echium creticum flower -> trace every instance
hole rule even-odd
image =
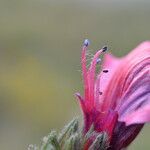
[[[101,62],[100,55],[107,51],[107,47],[103,47],[102,49],[97,51],[93,58],[89,67],[87,67],[86,60],[87,49],[89,45],[89,41],[85,39],[82,51],[81,61],[82,67],[82,71],[84,86],[84,94],[83,98],[78,92],[76,95],[78,97],[83,114],[84,121],[84,125],[83,134],[86,134],[89,129],[93,125],[95,131],[100,133],[101,132],[107,132],[109,139],[109,150],[120,150],[127,147],[135,138],[138,134],[142,128],[145,123],[150,122],[150,42],[145,42],[141,44],[126,56],[122,58],[116,58],[109,54],[104,54],[104,61],[101,66],[101,70],[98,74],[96,68],[97,64]],[[90,145],[90,141],[88,142],[85,149],[87,149]],[[90,140],[94,140],[94,138]]]
[[[79,93],[76,93],[83,113],[84,123],[83,132],[80,128],[77,118],[72,121],[59,133],[55,131],[51,131],[48,135],[44,137],[40,145],[40,146],[33,145],[29,145],[28,150],[121,150],[127,147],[135,138],[143,127],[145,123],[150,122],[150,42],[145,42],[141,44],[125,57],[119,59],[114,57],[110,54],[105,54],[103,63],[101,63],[100,55],[105,53],[107,50],[106,46],[101,49],[97,51],[93,58],[89,67],[87,67],[86,61],[87,49],[89,45],[89,41],[85,40],[82,50],[81,62],[82,64],[82,71],[84,86],[84,94],[83,98]],[[102,71],[98,72],[99,65],[97,64],[101,64],[101,70]]]

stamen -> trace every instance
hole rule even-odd
[[[103,94],[100,90],[99,93],[101,96]]]
[[[106,47],[105,45],[102,49],[103,52],[107,51],[108,49],[107,45]]]
[[[83,44],[82,51],[81,60],[82,68],[82,72],[84,83],[84,91],[85,95],[83,96],[87,99],[86,100],[90,99],[88,98],[89,96],[89,87],[88,78],[88,74],[86,64],[86,58],[87,48],[89,44],[89,40],[87,39],[86,38]]]
[[[108,73],[108,70],[103,70],[104,73]]]
[[[88,39],[86,39],[85,38],[84,43],[83,45],[87,47],[90,43]]]
[[[97,64],[101,62],[101,59],[99,57],[96,61]]]

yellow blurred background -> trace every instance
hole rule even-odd
[[[80,68],[80,50],[82,43],[85,38],[89,38],[92,44],[90,48],[93,52],[107,43],[111,52],[117,56],[122,56],[126,54],[138,44],[142,41],[150,39],[150,0],[128,0],[124,1],[118,0],[35,0],[0,0],[0,149],[7,150],[20,150],[27,149],[29,143],[39,143],[41,138],[45,135],[52,129],[60,129],[70,120],[75,116],[81,116],[78,105],[74,97],[74,93],[78,91],[82,92],[82,84]],[[132,150],[150,150],[149,138],[150,126],[147,125],[129,149]]]

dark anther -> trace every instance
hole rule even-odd
[[[103,94],[100,90],[99,93],[101,96]]]
[[[108,73],[108,70],[103,70],[104,73]]]
[[[108,49],[107,45],[106,47],[105,45],[102,49],[103,52],[107,51]]]

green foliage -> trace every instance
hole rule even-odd
[[[105,132],[99,133],[95,131],[94,130],[94,126],[92,125],[88,132],[84,135],[79,127],[79,124],[78,119],[73,119],[69,124],[64,127],[60,133],[58,133],[55,131],[51,131],[48,135],[43,138],[41,143],[40,146],[33,145],[29,145],[28,150],[83,150],[88,144],[89,150],[105,150],[107,149],[109,145],[108,138],[107,134]]]

